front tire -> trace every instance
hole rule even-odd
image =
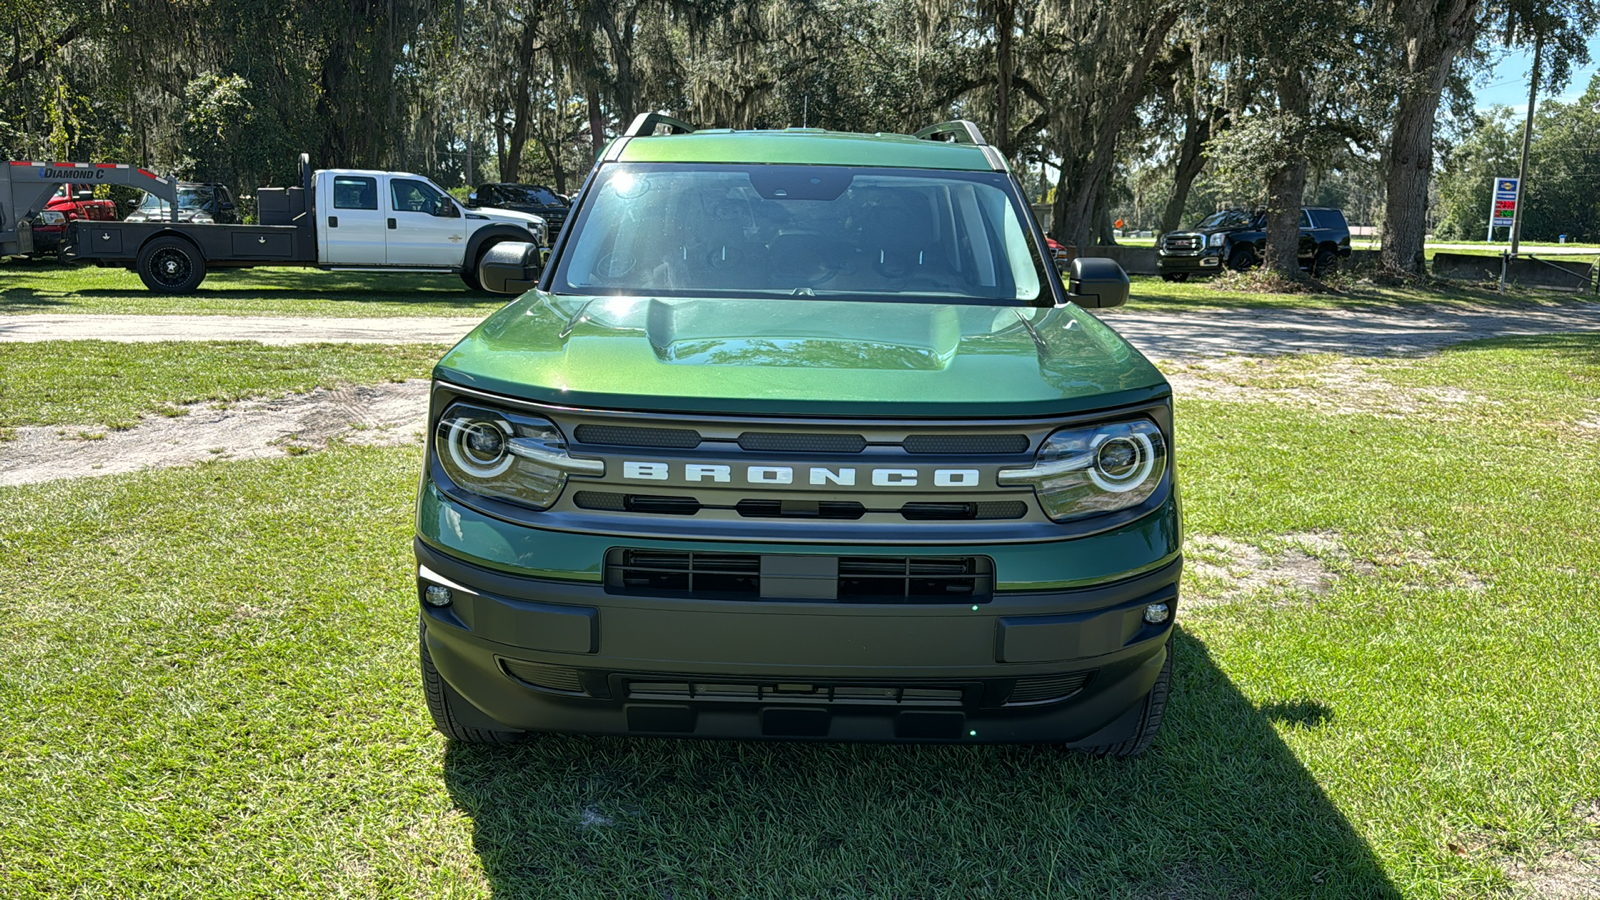
[[[488,293],[483,287],[479,271],[482,261],[492,247],[501,241],[494,241],[485,244],[474,258],[465,263],[460,273],[460,277],[470,291],[481,293]]]
[[[1180,283],[1188,281],[1189,273],[1167,273],[1160,276],[1164,282]]]
[[[1240,272],[1252,268],[1259,263],[1254,250],[1248,247],[1239,247],[1230,254],[1227,265],[1230,270]]]
[[[442,679],[434,665],[426,642],[426,621],[419,614],[419,659],[426,702],[436,729],[447,738],[463,743],[490,744],[516,743],[527,738],[526,732],[494,730],[468,727],[459,721],[458,710],[473,707]]]
[[[1173,662],[1173,647],[1169,638],[1166,660],[1154,684],[1145,699],[1141,716],[1133,737],[1119,743],[1088,748],[1085,752],[1098,757],[1130,758],[1140,755],[1151,745],[1160,729],[1169,692]]]
[[[142,281],[149,290],[159,293],[184,294],[193,292],[206,276],[206,261],[196,246],[184,238],[168,235],[151,240],[142,247],[137,258],[136,269]]]
[[[1312,275],[1317,278],[1323,278],[1337,273],[1339,266],[1339,257],[1336,252],[1328,249],[1322,249],[1315,256],[1312,269]]]

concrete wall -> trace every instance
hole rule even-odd
[[[1130,275],[1158,275],[1157,256],[1156,248],[1148,247],[1119,246],[1094,246],[1082,251],[1078,256],[1114,259]]]
[[[1591,264],[1587,262],[1557,261],[1546,258],[1536,259],[1524,256],[1510,260],[1507,269],[1507,281],[1521,286],[1536,287],[1592,293],[1595,289],[1591,276]],[[1434,274],[1439,277],[1470,281],[1499,281],[1502,258],[1496,256],[1450,253],[1435,254],[1432,265]]]

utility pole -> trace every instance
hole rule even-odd
[[[1528,160],[1539,79],[1543,40],[1543,34],[1538,34],[1535,41],[1530,80],[1530,93],[1522,143],[1520,164],[1509,252],[1502,257],[1502,267],[1499,291],[1504,292],[1509,261],[1518,255],[1521,223],[1523,219],[1527,180]]]

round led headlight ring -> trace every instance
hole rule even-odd
[[[512,433],[509,423],[497,420],[455,418],[448,423],[447,450],[451,460],[462,472],[474,478],[487,479],[496,477],[506,472],[515,461],[507,449]]]
[[[1156,462],[1156,451],[1148,435],[1134,433],[1109,437],[1096,446],[1094,465],[1087,470],[1090,480],[1100,489],[1110,493],[1123,493],[1139,486],[1150,474]]]

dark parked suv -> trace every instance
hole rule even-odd
[[[1184,281],[1191,275],[1217,274],[1223,267],[1239,271],[1258,265],[1263,256],[1266,241],[1265,212],[1231,209],[1212,213],[1190,230],[1167,233],[1158,243],[1158,266],[1164,281]],[[1301,213],[1299,258],[1302,266],[1318,278],[1337,270],[1340,259],[1348,259],[1351,253],[1349,228],[1342,212],[1334,208],[1304,208]]]
[[[478,206],[491,207],[535,214],[543,218],[547,226],[548,240],[553,242],[558,235],[567,217],[569,204],[564,198],[544,186],[513,183],[492,183],[479,185],[469,198],[468,207]]]

